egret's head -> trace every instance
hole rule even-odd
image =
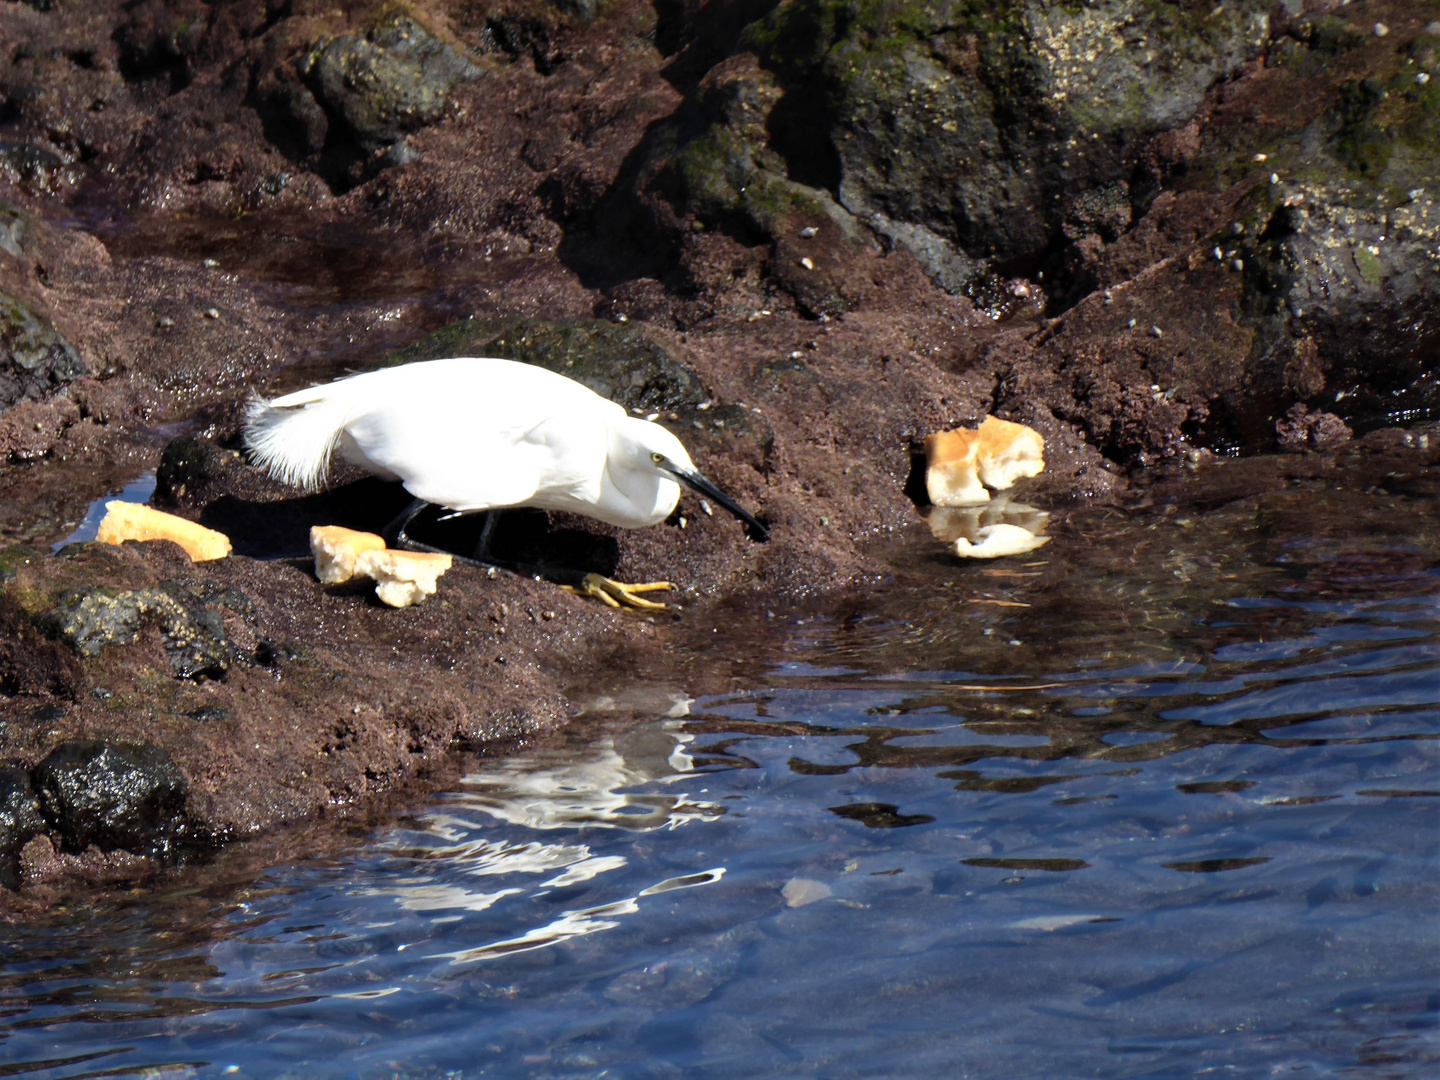
[[[688,452],[675,435],[657,423],[631,418],[630,432],[637,459],[634,467],[647,468],[663,478],[671,479],[712,500],[749,526],[755,539],[768,539],[767,528],[708,480],[695,467]]]
[[[686,449],[676,436],[659,424],[630,417],[627,432],[630,436],[635,450],[635,459],[632,467],[647,471],[655,472],[668,479],[675,479],[679,470],[695,473],[695,466]]]

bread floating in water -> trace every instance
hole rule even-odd
[[[364,552],[386,549],[384,538],[376,534],[347,529],[339,526],[313,526],[310,531],[310,547],[315,559],[315,575],[324,584],[344,583],[356,576],[356,562]]]
[[[205,561],[228,557],[231,553],[231,542],[225,535],[180,517],[159,511],[144,505],[117,500],[106,503],[107,512],[99,527],[96,539],[103,543],[118,545],[126,541],[170,540],[184,549],[193,562]]]
[[[994,558],[1031,552],[1049,542],[1050,537],[1037,535],[1019,526],[1002,523],[982,527],[976,530],[974,543],[964,537],[957,538],[952,549],[955,554],[967,558]]]
[[[988,502],[991,497],[987,487],[999,490],[1009,489],[1017,479],[1032,477],[1043,471],[1044,439],[1038,432],[1024,425],[988,417],[977,429],[959,429],[931,434],[925,440],[927,492],[932,505],[945,507],[968,506]]]
[[[383,604],[393,607],[406,607],[419,602],[437,591],[438,577],[452,567],[452,556],[445,554],[382,549],[365,551],[356,559],[355,569],[357,576],[370,577],[376,581],[376,594]]]

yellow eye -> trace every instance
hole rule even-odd
[[[654,463],[658,464],[664,461],[665,459],[663,454],[658,452],[652,452],[651,457]]]

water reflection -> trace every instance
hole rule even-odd
[[[71,533],[51,546],[52,553],[69,544],[95,539],[101,522],[108,511],[108,502],[115,501],[144,504],[149,501],[156,487],[156,476],[154,470],[149,470],[120,488],[94,500],[89,504],[81,521]]]
[[[446,799],[456,810],[481,811],[511,824],[536,829],[594,827],[645,830],[677,827],[689,821],[712,818],[725,812],[723,807],[694,799],[682,792],[666,790],[692,773],[693,759],[687,748],[694,735],[669,725],[656,728],[644,727],[595,741],[577,755],[572,749],[542,750],[496,762],[462,780],[462,790]],[[661,789],[639,792],[630,789],[653,781]]]
[[[734,647],[678,647],[660,681],[610,689],[565,742],[484,764],[454,790],[336,855],[276,867],[11,930],[0,992],[0,1037],[10,1074],[56,1080],[95,1075],[446,1077],[1014,1076],[1381,1075],[1420,1080],[1440,1063],[1436,848],[1440,787],[1440,596],[1434,554],[1386,556],[1380,540],[1299,543],[1293,534],[1232,532],[1183,542],[1185,526],[1145,520],[1124,537],[1135,563],[1089,561],[1083,520],[1054,527],[1048,563],[1000,575],[916,559],[900,567],[896,587],[837,609],[733,620]]]

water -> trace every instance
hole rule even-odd
[[[915,539],[890,589],[801,612],[736,612],[711,629],[692,616],[664,672],[626,676],[556,743],[480,767],[459,787],[321,857],[295,858],[258,870],[235,854],[176,878],[169,892],[111,899],[6,930],[0,1018],[0,1074],[52,1079],[106,1076],[371,1077],[1426,1077],[1440,1074],[1439,920],[1440,571],[1421,520],[1383,532],[1371,522],[1395,517],[1371,495],[1287,520],[1285,493],[1198,518],[1074,516],[1035,561],[956,567]]]
[[[155,470],[149,470],[138,477],[122,485],[119,489],[92,501],[82,519],[73,531],[51,546],[51,553],[56,552],[68,544],[94,540],[99,530],[100,524],[108,512],[108,503],[112,501],[145,504],[149,502],[156,488]]]

